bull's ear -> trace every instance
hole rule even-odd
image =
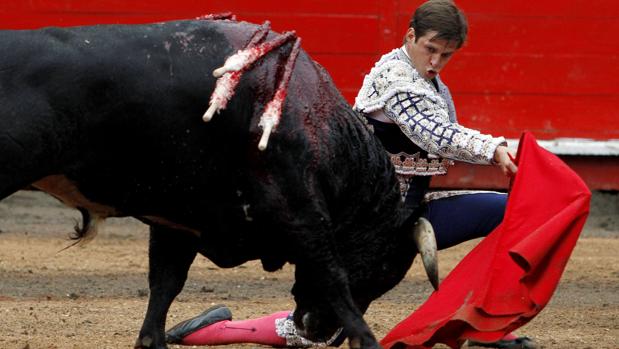
[[[414,241],[421,256],[426,273],[431,283],[435,290],[438,290],[439,279],[437,249],[437,245],[434,231],[430,222],[421,216],[413,226],[412,237],[413,241]]]

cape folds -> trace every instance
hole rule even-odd
[[[386,348],[431,348],[434,344],[443,343],[453,348],[458,348],[468,339],[483,341],[495,341],[531,320],[547,305],[558,283],[582,229],[589,211],[590,192],[582,180],[556,156],[540,147],[530,133],[525,133],[521,136],[516,162],[520,168],[512,182],[503,222],[468,254],[445,279],[427,301],[408,317],[397,325],[382,339],[381,344]]]

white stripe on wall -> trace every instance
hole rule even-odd
[[[619,139],[603,140],[598,140],[578,138],[558,138],[551,140],[537,140],[538,144],[542,147],[551,152],[558,155],[571,155],[594,156],[619,156]],[[509,148],[515,153],[516,152],[519,141],[518,139],[507,139]]]

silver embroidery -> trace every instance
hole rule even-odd
[[[426,159],[421,157],[419,152],[411,155],[401,152],[397,154],[392,154],[388,152],[388,153],[397,173],[406,176],[420,175],[429,176],[446,174],[449,166],[453,165],[453,161],[441,158],[430,158]]]
[[[343,329],[342,328],[338,329],[334,335],[325,342],[314,342],[299,335],[291,314],[291,316],[284,318],[280,318],[275,320],[275,327],[277,335],[281,337],[286,339],[286,345],[289,347],[326,347],[333,343],[336,339],[341,333]]]
[[[401,196],[403,201],[404,201],[409,190],[412,178],[417,175],[429,176],[438,175],[443,175],[447,173],[448,167],[453,165],[453,161],[446,159],[439,158],[429,159],[422,158],[418,152],[412,155],[401,152],[397,154],[394,154],[387,152],[393,165],[394,165],[397,179],[398,179]]]
[[[507,145],[504,138],[481,134],[477,131],[462,126],[450,120],[449,107],[443,97],[449,94],[437,92],[432,83],[422,78],[402,53],[401,49],[396,49],[382,57],[365,77],[363,85],[355,101],[354,109],[367,114],[382,109],[388,117],[396,122],[404,134],[417,145],[429,153],[455,160],[481,164],[491,164],[497,145]]]

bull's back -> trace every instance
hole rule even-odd
[[[215,218],[243,214],[239,208],[259,200],[251,196],[255,185],[270,172],[280,171],[285,182],[308,173],[317,173],[330,188],[323,188],[340,207],[352,207],[347,194],[368,186],[365,177],[356,175],[363,172],[370,178],[377,178],[376,171],[383,171],[384,163],[374,161],[378,149],[325,72],[319,70],[307,55],[300,54],[292,77],[281,121],[266,151],[261,154],[257,149],[259,115],[272,96],[290,47],[272,52],[246,72],[227,108],[208,124],[201,120],[215,84],[212,71],[222,65],[226,57],[245,45],[256,29],[255,25],[225,21],[181,21],[158,24],[82,27],[0,32],[0,46],[10,54],[0,56],[0,76],[3,110],[14,110],[19,119],[0,116],[1,127],[10,124],[17,134],[29,133],[28,140],[37,151],[28,153],[15,147],[29,162],[6,176],[21,179],[8,192],[50,174],[62,174],[75,184],[81,193],[91,201],[115,208],[118,215],[152,215],[165,216],[194,225],[204,224],[204,208],[222,208]],[[364,202],[380,194],[364,195]],[[47,140],[47,146],[40,146],[41,140]]]
[[[201,119],[215,83],[211,71],[223,64],[225,57],[240,47],[251,34],[255,26],[242,23],[204,21],[182,21],[169,23],[134,26],[100,26],[0,32],[0,46],[7,54],[0,57],[1,125],[8,137],[21,141],[24,134],[26,146],[38,150],[37,142],[48,138],[50,145],[31,155],[31,162],[6,176],[32,181],[44,173],[62,173],[79,185],[81,191],[93,200],[115,206],[127,211],[140,207],[146,211],[161,207],[160,202],[191,202],[194,198],[224,195],[223,190],[234,192],[234,183],[244,170],[244,147],[251,110],[232,110],[223,117],[206,125]],[[27,155],[0,159],[12,163],[16,157],[28,161]],[[25,152],[14,145],[15,152]],[[227,38],[225,32],[235,33]]]

